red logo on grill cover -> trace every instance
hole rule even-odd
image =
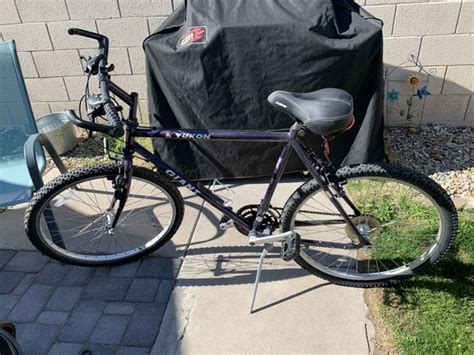
[[[203,44],[207,42],[207,27],[203,26],[200,26],[196,27],[190,27],[183,36],[179,40],[177,45],[177,49],[184,46],[194,44]]]

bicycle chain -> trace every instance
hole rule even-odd
[[[323,215],[330,216],[340,216],[340,215],[336,213],[324,212],[320,212],[310,211],[302,210],[304,211],[299,211],[300,213],[313,214]],[[279,207],[275,207],[271,206],[270,207],[277,211],[283,211],[283,208]]]
[[[299,211],[300,213],[313,214],[329,216],[340,216],[340,214],[328,212],[320,212],[301,210],[303,211]],[[271,205],[270,204],[269,208],[274,210],[280,212],[284,210],[284,208],[280,207],[275,207]],[[255,205],[251,205],[243,206],[249,208],[247,207],[257,208],[260,206],[256,204]]]
[[[262,222],[271,223],[275,229],[280,222],[281,216],[281,212],[285,208],[278,207],[274,207],[270,205],[267,212],[265,214]],[[253,223],[255,217],[260,206],[256,204],[248,205],[242,207],[236,212],[241,218],[245,220],[249,223]],[[311,214],[330,216],[340,216],[335,213],[326,212],[322,212],[308,211],[303,210],[302,213]],[[245,230],[238,225],[235,225],[236,229],[242,234],[245,235],[249,234]],[[250,216],[249,214],[254,214],[254,216]],[[275,211],[278,215],[274,214]]]

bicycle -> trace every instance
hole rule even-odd
[[[455,237],[457,228],[457,212],[448,194],[435,182],[428,177],[410,169],[387,164],[360,164],[336,169],[330,162],[329,139],[352,128],[354,120],[351,96],[343,90],[328,88],[305,94],[276,91],[269,96],[269,103],[293,118],[296,122],[286,131],[235,131],[204,129],[166,129],[139,126],[136,116],[138,97],[136,93],[127,93],[111,80],[112,65],[108,65],[108,37],[79,29],[69,29],[68,33],[98,40],[99,55],[88,60],[85,70],[89,77],[98,75],[100,95],[86,94],[89,120],[84,120],[73,111],[68,111],[68,117],[76,125],[92,132],[101,132],[113,137],[125,137],[119,163],[73,170],[52,180],[35,194],[26,211],[25,230],[32,243],[43,253],[62,262],[85,266],[102,266],[122,264],[142,257],[158,249],[171,239],[182,222],[184,210],[183,200],[177,187],[184,186],[222,213],[220,228],[226,229],[234,226],[249,238],[249,244],[264,246],[257,275],[257,285],[263,258],[276,242],[281,243],[280,256],[287,261],[293,260],[309,272],[339,285],[365,287],[390,285],[411,276],[434,264],[447,252]],[[190,181],[136,141],[137,137],[190,140],[219,140],[285,143],[264,197],[260,204],[252,209],[234,211],[226,201],[198,182]],[[282,176],[291,151],[295,151],[312,177],[292,194],[280,214],[269,203]],[[308,130],[323,137],[325,158],[317,156],[305,143],[304,136]],[[128,117],[121,118],[111,93],[129,107]],[[137,154],[155,166],[157,171],[135,166],[133,162]],[[95,118],[105,115],[109,123],[96,123]]]

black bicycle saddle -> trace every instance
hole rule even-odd
[[[350,127],[353,122],[353,100],[351,95],[344,90],[333,88],[327,88],[308,93],[297,93],[282,91],[274,91],[268,98],[269,103],[279,110],[287,114],[316,134],[324,136],[332,136],[345,131]]]

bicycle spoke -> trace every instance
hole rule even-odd
[[[335,211],[334,210],[330,210],[327,206],[323,204],[319,201],[313,198],[310,199],[315,202],[323,208],[323,212],[324,212],[334,213]]]
[[[99,211],[95,210],[91,205],[83,201],[76,193],[72,192],[72,189],[70,190],[73,194],[75,196],[79,199],[79,201],[75,200],[71,198],[72,199],[67,199],[70,200],[74,200],[74,201],[82,203],[90,208],[95,212],[97,213],[101,213],[100,208]]]
[[[92,189],[92,192],[95,200],[98,207],[100,208],[100,204],[96,193],[97,189]],[[92,185],[91,181],[90,184]]]
[[[343,233],[333,228],[332,228],[327,225],[323,224],[322,226],[326,227],[329,230],[340,234],[344,234],[345,236],[345,233]],[[316,221],[316,220],[312,218],[305,215],[305,214],[300,212],[302,215],[315,221]]]
[[[89,189],[84,188],[79,185],[77,185],[77,189],[76,191],[83,194],[84,195],[92,202],[92,206],[93,205],[99,209],[99,211],[101,210],[100,207],[97,202],[93,199],[92,198],[87,191]],[[91,185],[91,190],[93,190],[92,184],[89,180],[89,184]]]
[[[107,195],[109,206],[111,202],[111,198],[108,192],[109,191],[105,182],[105,179],[101,179],[104,187],[105,193]]]

